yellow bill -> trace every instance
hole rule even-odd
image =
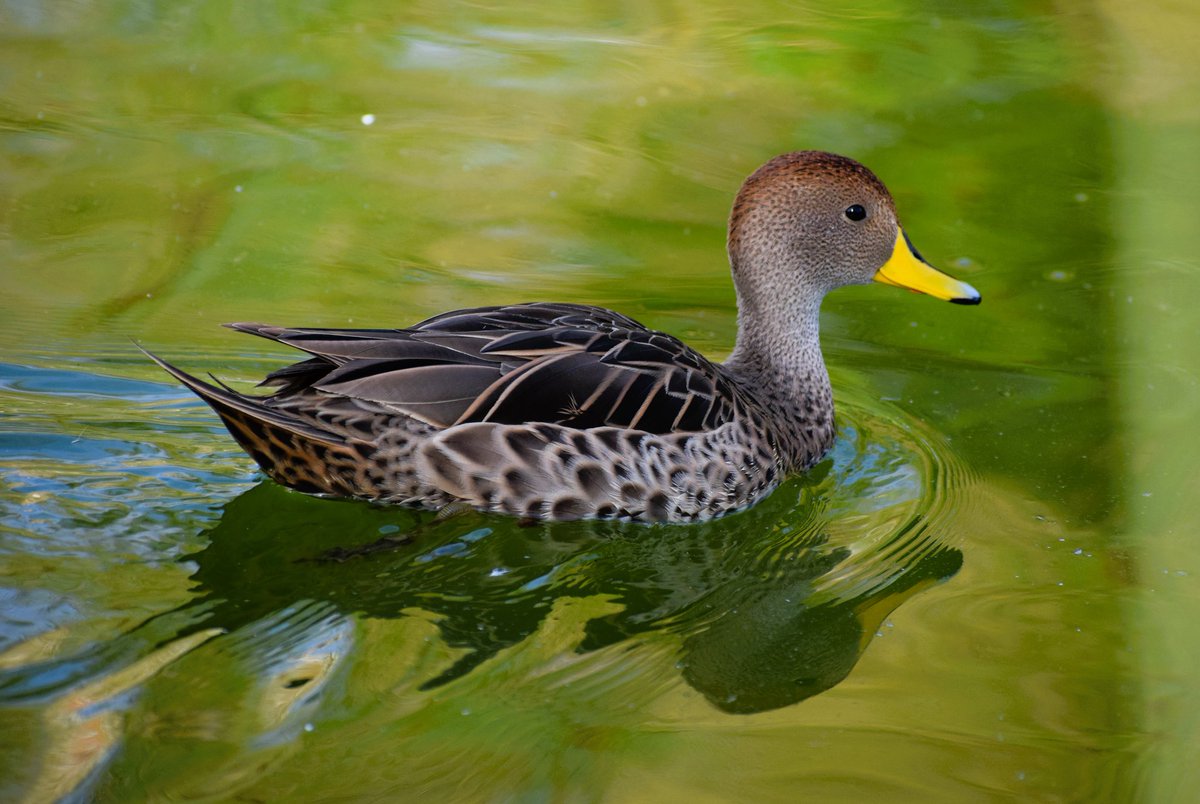
[[[980,303],[981,297],[978,291],[968,284],[950,277],[926,263],[912,246],[903,230],[899,228],[892,255],[873,277],[875,281],[908,289],[955,303],[972,305]]]

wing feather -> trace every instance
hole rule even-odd
[[[440,427],[471,422],[518,423],[545,422],[580,428],[621,427],[654,433],[692,432],[714,427],[737,416],[744,406],[743,390],[724,371],[674,337],[647,329],[632,319],[609,310],[582,305],[539,303],[454,311],[430,318],[408,329],[307,329],[236,323],[231,327],[306,351],[310,358],[271,373],[262,384],[279,386],[276,397],[316,392],[379,403]]]

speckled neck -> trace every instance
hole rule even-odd
[[[795,469],[805,468],[817,460],[832,443],[834,430],[832,389],[820,348],[819,313],[823,292],[803,292],[790,299],[759,299],[739,288],[738,336],[735,349],[724,365],[747,391],[760,400],[770,419],[769,423],[776,432],[783,457]]]

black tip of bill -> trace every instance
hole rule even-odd
[[[977,305],[981,303],[981,296],[978,291],[974,291],[973,295],[964,297],[953,298],[948,300],[952,303],[964,305]]]

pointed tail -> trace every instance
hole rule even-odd
[[[373,452],[373,446],[320,428],[308,421],[265,404],[259,398],[239,393],[221,384],[208,383],[170,364],[138,345],[139,349],[168,373],[196,394],[216,412],[230,433],[239,444],[271,478],[282,484],[304,492],[356,497],[377,496],[356,482],[354,467],[364,460],[364,452]]]

